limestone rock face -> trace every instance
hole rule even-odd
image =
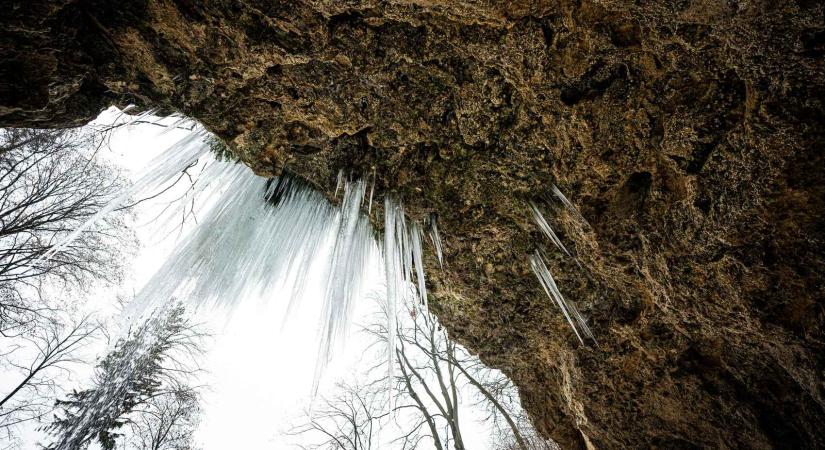
[[[825,10],[817,0],[499,0],[303,0],[116,0],[4,1],[0,7],[0,123],[4,126],[63,126],[83,124],[107,105],[132,103],[187,114],[217,133],[244,162],[261,174],[276,174],[286,167],[331,193],[339,170],[376,180],[376,200],[390,190],[401,194],[413,219],[436,212],[444,242],[446,269],[439,270],[432,254],[428,256],[431,305],[452,336],[513,378],[538,430],[568,448],[825,448],[825,340],[825,244]],[[527,257],[536,246],[550,246],[530,220],[529,201],[536,201],[577,261],[548,248],[549,265],[563,294],[585,315],[598,343],[580,345],[529,269]],[[579,209],[587,225],[566,209],[546,200],[554,182]]]

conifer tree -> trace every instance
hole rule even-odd
[[[56,450],[74,450],[86,448],[95,439],[104,450],[113,450],[123,427],[131,422],[131,415],[140,406],[172,389],[177,389],[194,371],[191,357],[200,353],[201,334],[186,317],[183,305],[171,309],[155,314],[136,330],[116,343],[114,348],[97,366],[93,380],[93,386],[85,390],[72,392],[66,399],[57,401],[57,407],[62,411],[47,428],[56,436],[56,441],[46,448]]]

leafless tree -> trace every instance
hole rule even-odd
[[[43,323],[34,334],[21,336],[18,340],[23,340],[26,345],[14,343],[3,355],[4,365],[9,372],[7,376],[16,375],[19,379],[11,385],[9,391],[0,393],[0,434],[9,441],[13,441],[19,425],[29,421],[40,420],[53,410],[52,398],[55,394],[59,383],[57,376],[72,371],[72,365],[84,362],[78,357],[78,351],[93,339],[94,335],[100,331],[100,326],[92,321],[87,316],[70,324],[55,320]],[[16,358],[11,358],[12,353],[24,353]],[[25,363],[15,361],[25,359]]]
[[[293,435],[303,435],[314,434],[320,436],[318,442],[299,446],[304,449],[311,450],[322,448],[343,450],[348,449],[368,450],[380,447],[377,437],[382,425],[382,420],[390,415],[387,411],[382,412],[386,399],[384,389],[374,384],[371,386],[358,383],[354,384],[342,382],[336,384],[336,396],[320,399],[321,405],[311,411],[306,411],[307,422],[296,427],[289,432]]]
[[[417,305],[410,305],[411,326],[404,326],[404,320],[400,322],[396,352],[403,385],[401,392],[412,399],[421,416],[426,420],[437,448],[442,448],[436,426],[439,418],[445,422],[447,433],[443,433],[444,448],[449,448],[450,444],[457,450],[465,450],[465,445],[461,430],[459,411],[459,381],[456,368],[451,362],[456,349],[455,343],[446,338],[445,334],[428,313],[417,313]],[[426,398],[430,402],[425,402],[422,397]]]
[[[375,446],[376,442],[356,437],[375,436],[367,430],[383,427],[385,419],[391,414],[399,425],[399,435],[391,439],[395,448],[406,449],[416,448],[423,442],[429,442],[436,450],[467,449],[462,424],[467,421],[459,415],[469,402],[478,410],[486,412],[484,419],[495,438],[494,443],[499,450],[556,450],[555,444],[540,437],[531,426],[526,415],[520,407],[517,389],[507,377],[499,371],[487,368],[481,361],[453,342],[434,317],[413,301],[407,305],[407,318],[398,321],[395,376],[390,384],[386,384],[386,370],[378,365],[366,369],[366,381],[355,385],[345,384],[337,386],[338,395],[324,401],[324,407],[308,416],[308,423],[292,430],[301,434],[312,432],[321,437],[318,444],[306,448],[329,448],[350,450]],[[386,310],[382,309],[376,321],[365,328],[376,348],[385,348],[387,341]],[[462,399],[461,392],[469,392],[472,398]],[[386,406],[392,397],[392,407]]]
[[[123,246],[124,229],[121,216],[115,215],[105,218],[85,231],[74,241],[55,252],[50,252],[63,238],[96,213],[122,189],[124,183],[116,169],[101,162],[96,156],[101,144],[99,137],[76,129],[48,130],[0,129],[0,333],[4,336],[23,333],[39,320],[48,316],[54,306],[43,298],[43,285],[56,282],[62,286],[83,287],[92,279],[113,281],[120,276],[119,255]]]
[[[136,450],[187,450],[194,449],[193,434],[198,425],[200,416],[200,394],[198,389],[182,382],[169,387],[161,393],[150,398],[133,413],[133,417],[130,421],[130,433],[126,441],[127,447]]]
[[[540,437],[534,430],[520,404],[517,389],[501,371],[492,369],[483,364],[478,357],[472,355],[452,341],[433,315],[416,304],[409,304],[408,311],[411,319],[406,329],[401,327],[398,334],[400,343],[399,359],[406,365],[409,372],[415,374],[414,368],[406,354],[414,353],[404,349],[408,346],[414,348],[416,354],[425,356],[416,360],[427,361],[417,371],[430,373],[430,384],[438,387],[438,391],[426,387],[428,377],[424,374],[414,375],[421,389],[427,394],[439,415],[444,418],[449,435],[444,437],[444,447],[465,448],[461,432],[461,422],[458,416],[458,400],[456,392],[469,385],[472,397],[471,401],[477,411],[486,411],[484,421],[490,428],[500,449],[527,450],[555,450],[555,444]]]
[[[123,211],[165,193],[172,185],[143,199],[135,199],[86,228],[70,244],[58,245],[68,235],[104,208],[109,201],[121,194],[126,185],[118,169],[104,162],[98,155],[108,144],[112,131],[130,122],[117,121],[113,126],[89,126],[78,129],[0,129],[0,367],[5,371],[21,371],[23,377],[0,402],[0,430],[10,438],[17,426],[52,410],[56,383],[53,373],[67,373],[66,365],[78,361],[75,351],[99,328],[87,319],[77,322],[66,322],[77,302],[78,295],[88,294],[90,286],[99,281],[113,282],[121,277],[125,252],[135,244],[125,224]],[[178,352],[169,358],[169,374],[181,369]],[[195,183],[185,169],[173,185],[185,177]]]

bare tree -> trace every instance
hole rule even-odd
[[[444,448],[449,448],[451,443],[456,450],[464,450],[465,446],[460,424],[457,370],[450,361],[456,349],[455,344],[450,341],[428,313],[418,314],[416,305],[410,305],[411,326],[404,326],[401,320],[397,335],[399,346],[396,351],[401,372],[402,386],[401,392],[413,400],[417,409],[427,422],[431,430],[433,441],[437,448],[441,448],[438,434],[433,432],[438,418],[445,422],[448,433],[443,433]],[[430,402],[426,403],[421,397],[425,398]]]
[[[167,192],[172,186],[121,207],[83,230],[76,239],[65,245],[58,245],[82,224],[93,217],[124,190],[126,184],[118,169],[103,162],[98,153],[107,145],[112,130],[129,123],[116,121],[114,125],[106,127],[91,126],[75,129],[44,130],[40,129],[0,129],[0,367],[23,374],[19,385],[11,386],[8,393],[0,392],[0,429],[10,440],[17,427],[52,410],[57,381],[52,375],[59,373],[67,374],[66,364],[79,361],[75,352],[97,328],[86,318],[79,323],[66,322],[77,303],[75,295],[89,293],[88,287],[99,281],[112,282],[121,278],[125,250],[134,244],[125,225],[123,211]],[[172,185],[186,177],[193,181],[186,168]]]
[[[115,215],[105,218],[85,231],[74,241],[55,252],[49,253],[63,238],[96,213],[122,189],[124,183],[116,169],[101,162],[97,155],[101,142],[100,137],[77,129],[48,130],[0,129],[0,333],[4,336],[22,334],[40,319],[48,317],[54,306],[43,299],[43,285],[53,282],[81,288],[93,279],[113,281],[120,276],[119,255],[123,246],[124,229],[121,216]]]
[[[132,417],[129,422],[130,432],[126,440],[127,447],[136,450],[187,450],[194,449],[193,435],[198,425],[200,417],[200,395],[197,388],[181,383],[179,383],[166,389],[161,393],[150,398],[133,412]]]
[[[323,448],[343,450],[348,449],[368,450],[380,447],[377,437],[382,425],[382,420],[390,415],[387,411],[381,412],[385,405],[386,397],[383,389],[361,384],[352,384],[341,382],[336,385],[336,395],[330,398],[323,398],[319,407],[306,412],[307,422],[296,427],[289,432],[293,435],[305,435],[314,434],[321,437],[317,442],[307,445],[300,445],[301,448],[311,450]]]
[[[408,319],[398,320],[396,355],[396,375],[388,385],[381,365],[367,368],[365,380],[358,384],[340,384],[337,389],[338,394],[324,401],[324,406],[308,417],[308,423],[294,429],[292,433],[307,434],[311,432],[320,437],[315,445],[304,448],[328,448],[352,450],[378,444],[359,437],[374,436],[369,430],[385,427],[385,421],[392,416],[398,425],[398,435],[391,438],[395,448],[406,449],[417,448],[422,441],[429,442],[438,450],[462,450],[467,448],[462,426],[467,419],[462,419],[460,411],[469,404],[487,414],[484,418],[495,438],[494,443],[499,450],[556,450],[555,444],[542,438],[536,433],[519,404],[518,391],[506,376],[499,371],[490,369],[450,339],[434,317],[413,301],[407,305]],[[372,338],[374,347],[385,348],[387,341],[386,310],[382,308],[377,320],[364,329]],[[460,392],[470,392],[470,398],[462,400]],[[394,399],[391,406],[387,407],[390,398]],[[385,353],[378,358],[386,359]]]
[[[86,317],[69,324],[59,321],[48,321],[32,335],[25,335],[20,338],[30,345],[26,346],[15,344],[2,355],[8,368],[19,376],[19,381],[11,385],[10,390],[0,394],[0,432],[9,441],[14,440],[18,426],[29,421],[40,420],[53,410],[52,397],[56,392],[58,385],[57,374],[71,371],[71,365],[84,362],[77,355],[78,350],[87,344],[100,329],[99,325]],[[28,360],[25,364],[13,362],[10,357],[13,352],[31,353],[32,348],[34,354],[21,356]]]
[[[461,422],[458,415],[459,400],[455,394],[465,386],[469,386],[475,410],[486,412],[485,422],[490,428],[500,449],[527,450],[555,450],[555,444],[540,437],[535,431],[520,404],[517,389],[509,379],[500,371],[492,369],[483,364],[478,357],[472,355],[452,341],[433,315],[416,304],[409,304],[408,308],[410,319],[405,326],[401,326],[398,333],[400,345],[399,358],[411,373],[420,372],[413,378],[418,381],[419,391],[424,391],[430,399],[438,416],[443,417],[449,435],[442,433],[445,448],[465,449],[461,431]],[[403,380],[409,394],[416,385]],[[411,364],[411,360],[423,361],[418,368]],[[428,379],[430,385],[437,386],[437,390],[427,387]]]

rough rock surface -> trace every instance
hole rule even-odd
[[[437,270],[431,254],[429,277],[433,308],[452,335],[513,378],[538,429],[567,448],[825,448],[825,358],[824,337],[825,207],[825,10],[818,0],[501,0],[288,1],[258,0],[110,0],[40,1],[3,0],[0,5],[0,124],[7,126],[61,126],[82,124],[110,104],[135,104],[180,111],[203,122],[260,174],[278,173],[285,166],[331,192],[338,170],[377,179],[377,195],[392,190],[401,193],[413,218],[436,211],[445,245],[446,270]],[[555,182],[579,208],[590,227],[562,208],[541,202],[548,218],[582,265],[557,253],[548,263],[566,297],[579,305],[599,343],[580,346],[557,308],[543,295],[525,259],[535,246],[548,245],[530,220],[526,202],[543,200]]]

